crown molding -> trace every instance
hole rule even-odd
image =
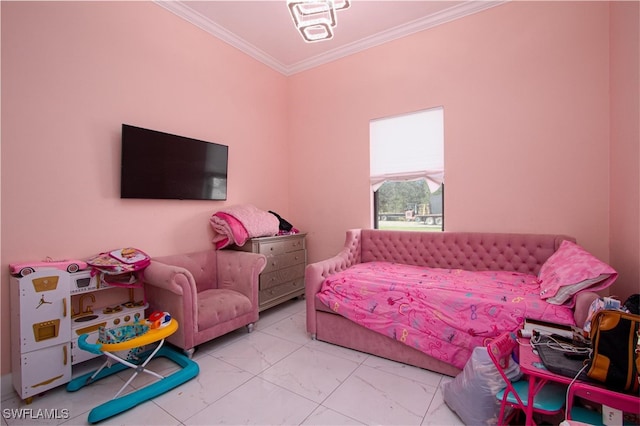
[[[223,41],[247,54],[257,60],[269,66],[282,74],[288,75],[288,68],[283,64],[274,58],[243,39],[190,8],[185,5],[181,1],[167,0],[154,0],[155,3]]]
[[[155,3],[254,58],[286,76],[301,72],[350,55],[430,28],[504,4],[510,0],[483,1],[471,0],[456,5],[437,13],[384,31],[374,35],[299,62],[289,66],[284,64],[197,12],[189,8],[180,1],[154,0]]]
[[[470,15],[507,2],[508,0],[503,0],[499,1],[469,1],[457,5],[437,13],[384,31],[333,50],[328,51],[322,54],[294,64],[287,68],[287,75],[293,74],[316,67],[321,65],[400,38]]]

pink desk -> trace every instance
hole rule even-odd
[[[526,425],[533,425],[533,397],[541,388],[546,382],[551,381],[568,385],[574,380],[572,378],[560,375],[547,370],[543,365],[539,356],[533,353],[533,349],[529,344],[529,339],[521,339],[522,344],[519,347],[519,360],[521,371],[529,377],[529,388],[526,415]],[[582,388],[593,388],[595,392],[600,392],[605,388],[596,384],[584,381],[576,380],[576,383],[580,383]],[[608,390],[614,397],[618,395],[626,400],[630,398],[638,401],[636,405],[640,409],[640,398],[625,394],[621,394],[613,391]]]

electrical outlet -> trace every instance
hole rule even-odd
[[[608,426],[623,425],[623,414],[622,410],[614,409],[616,408],[609,407],[603,404],[602,409],[603,421],[604,425]]]

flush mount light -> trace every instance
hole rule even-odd
[[[336,11],[348,8],[350,4],[348,0],[287,0],[287,4],[293,20],[296,27],[306,42],[313,42],[331,39],[333,36],[333,32],[332,28],[337,25]]]

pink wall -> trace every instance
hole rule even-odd
[[[606,262],[609,257],[609,6],[607,2],[513,2],[400,39],[290,77],[289,82],[292,155],[297,160],[293,167],[291,190],[294,219],[309,232],[309,257],[312,262],[333,255],[342,247],[346,228],[371,226],[369,176],[369,120],[443,105],[445,121],[446,229],[452,231],[485,231],[562,233],[575,236],[583,246]]]
[[[640,2],[612,2],[611,7],[611,108],[610,112],[611,128],[611,193],[610,197],[611,215],[610,227],[611,231],[611,264],[620,274],[612,293],[625,300],[628,295],[640,292],[640,125]]]
[[[2,374],[10,372],[8,263],[32,259],[84,257],[113,248],[130,245],[141,248],[153,256],[209,248],[211,233],[207,218],[226,204],[250,202],[264,209],[277,211],[288,217],[286,114],[286,77],[150,2],[2,2],[2,275],[1,296]],[[190,201],[120,200],[119,195],[120,130],[122,122],[230,145],[228,202]]]
[[[605,2],[514,2],[398,40],[286,78],[155,5],[141,2],[2,2],[2,279],[1,294],[2,374],[9,373],[8,262],[51,257],[86,256],[117,246],[134,245],[155,255],[209,248],[208,215],[226,204],[248,202],[280,212],[308,235],[310,261],[332,256],[343,244],[345,228],[371,226],[368,156],[369,120],[441,105],[445,107],[447,194],[447,230],[567,233],[576,236],[582,245],[604,260],[615,257],[614,245],[636,247],[631,269],[639,267],[635,239],[620,235],[638,225],[637,172],[637,115],[623,121],[620,137],[609,125],[609,97],[626,84],[610,87],[609,60],[622,66],[635,45],[627,42],[619,54],[609,52],[609,4]],[[119,200],[119,128],[124,122],[230,145],[230,199],[226,202]],[[635,180],[614,194],[622,181],[612,170],[629,155],[635,155],[628,167]],[[612,24],[627,22],[619,37],[639,28],[622,13],[611,13]],[[611,108],[635,106],[629,97],[617,96]],[[613,224],[609,235],[610,218],[634,223]],[[610,198],[623,203],[609,209]],[[633,209],[629,217],[623,214],[627,205]],[[612,76],[621,71],[612,65]]]

